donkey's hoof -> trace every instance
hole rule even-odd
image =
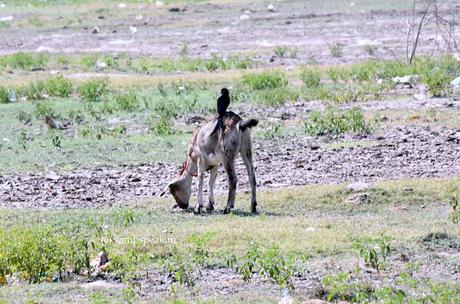
[[[255,208],[251,210],[251,214],[254,215],[259,215],[259,213],[256,208]]]
[[[231,210],[232,209],[228,207],[224,209],[224,214],[230,214]]]
[[[210,213],[214,210],[214,205],[215,204],[209,203],[206,208],[206,210],[209,214]]]
[[[201,207],[196,207],[193,212],[194,212],[195,215],[197,215],[201,214]]]

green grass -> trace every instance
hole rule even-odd
[[[329,108],[322,112],[312,112],[304,123],[304,130],[307,134],[315,136],[328,135],[337,135],[347,133],[367,134],[372,132],[373,127],[372,123],[365,118],[363,113],[360,108],[355,108],[345,111],[337,111]]]
[[[112,209],[57,211],[19,210],[4,209],[0,215],[2,237],[8,240],[0,243],[0,251],[10,248],[14,249],[15,257],[2,255],[9,269],[19,273],[27,281],[31,272],[38,276],[38,281],[46,281],[60,267],[73,271],[80,262],[79,258],[94,257],[103,247],[113,262],[112,274],[128,282],[135,278],[145,278],[147,268],[151,274],[155,269],[169,272],[177,278],[175,284],[180,297],[182,285],[191,286],[200,279],[200,270],[216,266],[234,268],[243,278],[251,273],[246,270],[250,267],[275,284],[285,284],[291,270],[302,273],[307,265],[332,257],[338,264],[354,256],[353,246],[358,238],[363,240],[377,236],[383,233],[391,238],[392,256],[397,256],[400,250],[414,252],[414,262],[429,265],[422,255],[425,250],[418,241],[431,232],[447,232],[453,236],[460,234],[460,226],[452,224],[448,218],[449,208],[443,197],[449,186],[460,185],[458,179],[446,179],[381,182],[369,190],[369,204],[355,206],[345,203],[349,192],[341,185],[300,187],[259,193],[260,216],[244,216],[249,210],[249,194],[239,194],[236,204],[236,211],[230,215],[195,216],[184,212],[173,213],[169,210],[171,199],[159,199],[139,204],[135,207],[116,207]],[[29,296],[45,302],[56,292],[80,294],[79,301],[87,301],[93,292],[78,288],[78,283],[72,279],[69,283],[42,284],[28,287],[26,282],[1,288],[2,298],[9,299],[18,295],[18,290],[28,289],[29,293],[18,296],[22,298]],[[329,291],[325,296],[340,292],[338,286],[325,282]],[[152,243],[145,240],[160,238],[171,238],[171,242]],[[422,284],[413,290],[418,296],[428,287]],[[112,299],[124,296],[121,290],[106,296]],[[406,206],[406,211],[396,213],[389,207]],[[78,249],[78,244],[93,244],[87,249]],[[218,206],[222,208],[224,197],[218,196]],[[83,256],[70,255],[65,252],[77,252]],[[164,300],[169,295],[161,294],[156,296]],[[295,257],[296,263],[291,266],[290,257]],[[38,250],[43,246],[51,246],[49,250]],[[130,244],[122,240],[138,239]],[[85,276],[84,265],[79,275]],[[60,263],[62,256],[66,256],[65,263]],[[402,270],[392,270],[402,276]],[[326,272],[335,276],[335,270]],[[67,292],[58,290],[71,287]],[[443,282],[432,281],[437,286]],[[389,267],[392,260],[388,259]]]

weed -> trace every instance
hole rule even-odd
[[[187,42],[182,42],[180,46],[180,54],[182,57],[186,57],[189,53],[189,43]]]
[[[22,110],[20,110],[16,116],[17,119],[21,122],[26,125],[30,123],[32,120],[32,114],[28,112],[26,112]]]
[[[96,78],[84,82],[78,89],[78,92],[81,97],[83,102],[102,102],[103,96],[107,93],[108,79],[106,78]]]
[[[369,266],[379,271],[385,268],[386,261],[391,251],[391,247],[390,242],[391,238],[383,235],[381,237],[363,240],[356,241],[352,247],[356,250],[359,257],[363,258],[365,263]]]
[[[43,119],[47,116],[56,117],[54,109],[52,108],[50,103],[48,102],[38,102],[36,103],[35,104],[35,108],[33,112],[33,115],[38,119]]]
[[[351,274],[347,272],[338,272],[340,273],[326,275],[321,282],[324,290],[326,294],[326,300],[330,302],[334,300],[338,300],[354,302],[361,303],[368,299],[372,291],[369,286],[352,282],[351,278]]]
[[[0,103],[8,103],[10,102],[9,98],[9,94],[8,89],[2,86],[0,86]]]
[[[28,139],[27,133],[25,129],[21,129],[18,135],[18,142],[21,147],[25,150],[26,150],[26,147]]]
[[[193,275],[194,269],[187,256],[185,256],[178,251],[177,247],[174,247],[169,258],[165,260],[165,265],[167,270],[170,274],[175,282],[181,285],[194,286],[195,282]]]
[[[271,89],[259,91],[255,97],[258,102],[263,104],[267,104],[271,106],[276,106],[285,104],[288,101],[295,100],[299,97],[297,93],[285,87]]]
[[[292,257],[289,257],[283,254],[278,246],[264,247],[258,243],[251,241],[247,252],[244,257],[239,259],[239,263],[237,263],[237,259],[233,256],[227,259],[227,266],[233,269],[243,277],[243,280],[248,281],[251,279],[253,273],[257,272],[263,277],[270,280],[275,283],[281,288],[287,287],[292,289],[292,285],[290,279],[294,272],[294,261]]]
[[[321,77],[319,72],[313,69],[309,68],[304,68],[301,73],[301,78],[304,84],[307,88],[317,88],[321,85],[320,84]]]
[[[344,112],[338,112],[329,108],[322,112],[312,112],[308,118],[304,125],[304,130],[307,134],[315,136],[330,134],[336,135],[349,132],[367,134],[372,131],[372,125],[365,119],[361,109],[357,108],[353,108]]]
[[[128,91],[128,92],[115,95],[115,101],[120,109],[126,111],[133,111],[140,107],[138,95],[132,91]]]
[[[48,132],[48,136],[51,140],[53,146],[59,148],[61,148],[61,146],[63,138],[62,134],[60,131],[52,129],[51,128]]]
[[[117,208],[119,209],[115,209],[112,213],[112,217],[114,218],[114,223],[117,225],[124,226],[122,227],[127,227],[134,223],[134,212],[132,209],[126,208]]]
[[[18,93],[20,95],[26,97],[27,100],[39,100],[44,98],[43,94],[44,90],[44,82],[42,81],[35,81],[37,82],[32,82],[25,86],[21,88],[20,89]]]
[[[329,46],[329,48],[330,52],[333,57],[342,57],[343,55],[343,44],[339,43],[334,43]]]
[[[48,79],[45,83],[44,87],[47,94],[51,96],[66,97],[70,96],[72,92],[72,82],[61,75],[56,77]]]
[[[285,87],[289,83],[285,74],[279,71],[266,71],[259,73],[253,73],[244,75],[242,80],[243,84],[247,86],[250,89],[256,90],[273,89]]]
[[[91,55],[86,55],[82,57],[81,57],[80,61],[81,65],[86,69],[84,70],[89,70],[95,67],[96,63],[98,59],[98,55],[96,54],[89,54]]]
[[[429,92],[437,97],[450,95],[451,91],[450,83],[451,77],[446,71],[440,68],[435,68],[430,70],[425,71],[422,75],[422,80],[428,87]]]
[[[270,127],[267,131],[264,132],[264,138],[268,140],[272,140],[281,136],[283,132],[283,125],[279,124],[275,124],[275,125]]]
[[[287,50],[287,47],[283,46],[277,46],[274,51],[276,56],[281,57],[279,58],[284,58],[286,54]]]
[[[377,50],[377,47],[375,45],[371,45],[370,44],[366,45],[363,45],[362,47],[363,51],[367,53],[368,55],[373,56],[374,56]]]
[[[451,187],[445,192],[445,197],[447,201],[451,208],[451,210],[449,214],[449,219],[455,224],[459,223],[460,217],[460,192],[457,188]]]
[[[171,118],[167,116],[163,115],[159,117],[157,116],[152,116],[148,121],[148,126],[151,132],[156,135],[163,136],[167,136],[177,134],[177,130],[174,129],[172,125]]]

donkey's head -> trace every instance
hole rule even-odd
[[[191,194],[191,190],[192,180],[193,176],[196,176],[191,172],[196,172],[196,163],[189,162],[190,158],[188,158],[185,162],[179,173],[179,176],[172,182],[167,185],[165,189],[160,195],[161,197],[165,194],[167,190],[172,194],[178,206],[183,209],[187,209],[189,205],[189,202]]]

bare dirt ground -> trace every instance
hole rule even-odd
[[[406,20],[412,20],[412,8],[410,2],[390,1],[381,4],[364,1],[336,4],[326,2],[322,4],[302,1],[277,2],[274,12],[268,11],[266,3],[209,3],[197,4],[188,7],[184,5],[163,7],[159,8],[152,4],[131,4],[132,11],[128,14],[114,4],[112,10],[102,10],[96,4],[80,14],[85,17],[83,24],[78,24],[67,15],[48,11],[42,12],[47,21],[44,27],[8,30],[0,43],[0,55],[20,51],[35,51],[41,47],[52,52],[125,52],[167,57],[179,54],[184,43],[188,43],[188,52],[193,56],[210,56],[214,53],[224,54],[252,52],[258,53],[263,61],[268,61],[272,54],[271,50],[277,46],[286,46],[303,50],[296,59],[283,59],[283,64],[288,64],[292,61],[299,63],[310,61],[331,64],[357,61],[370,56],[362,48],[366,45],[377,45],[376,57],[390,59],[403,56],[405,51],[407,27]],[[436,35],[436,28],[428,27],[420,41],[419,51],[427,54],[439,52],[443,45]],[[445,6],[438,8],[441,14],[460,13],[460,6],[454,1],[445,1]],[[331,58],[329,48],[332,43],[340,43],[344,49],[342,58]],[[19,13],[16,17],[26,19],[31,16]],[[137,32],[134,34],[130,31],[129,26],[136,26]],[[96,25],[100,30],[98,34],[91,33]],[[281,61],[275,60],[274,65],[279,65]],[[416,11],[416,15],[421,15],[422,11]],[[267,50],[266,55],[260,50]]]

